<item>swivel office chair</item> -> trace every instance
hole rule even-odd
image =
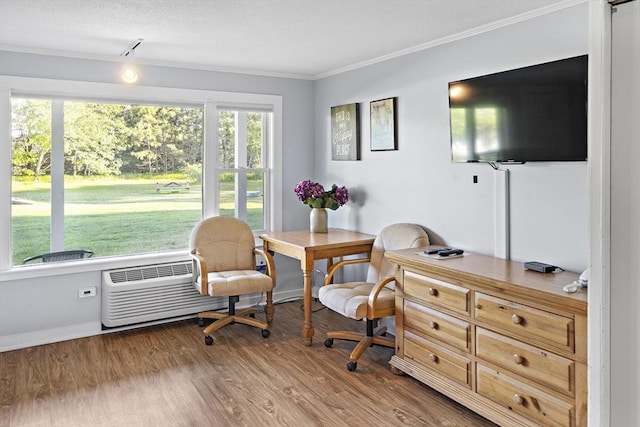
[[[205,344],[210,345],[214,343],[212,333],[229,324],[238,323],[261,328],[264,339],[269,336],[268,324],[272,322],[274,311],[272,296],[272,291],[275,286],[275,265],[271,255],[255,247],[253,232],[245,222],[232,217],[217,216],[204,219],[197,224],[192,231],[190,241],[190,251],[194,266],[194,286],[203,295],[214,297],[227,296],[229,303],[228,312],[202,312],[197,314],[201,320],[207,318],[216,320],[204,329]],[[236,312],[235,306],[241,295],[258,294],[266,292],[266,304],[265,308],[266,322],[255,318],[255,307],[250,307]],[[256,255],[262,256],[266,263],[266,275],[256,270]]]
[[[324,284],[319,290],[318,296],[321,303],[332,310],[350,318],[359,320],[366,319],[366,334],[347,331],[333,331],[328,333],[324,345],[332,348],[335,338],[359,342],[351,353],[347,367],[349,371],[354,371],[357,367],[357,362],[366,349],[374,344],[395,348],[395,341],[384,336],[386,328],[376,328],[379,319],[395,315],[395,296],[393,288],[395,281],[395,266],[384,258],[385,251],[404,249],[429,245],[429,239],[427,234],[419,225],[400,223],[385,227],[377,236],[374,242],[370,258],[366,258],[340,261],[332,266],[325,277]],[[339,284],[330,284],[337,270],[346,266],[360,263],[369,263],[366,282],[354,282]]]

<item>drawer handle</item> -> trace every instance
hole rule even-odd
[[[518,354],[514,354],[513,357],[514,362],[519,365],[522,365],[524,361],[524,358]]]
[[[428,290],[429,295],[436,297],[438,296],[438,290],[434,288],[429,288],[429,292]]]
[[[524,400],[520,395],[516,394],[513,396],[513,400],[516,404],[521,405],[524,403]]]
[[[432,320],[430,320],[429,323],[429,327],[432,329],[437,329],[438,327],[438,326],[437,322],[436,322]]]
[[[431,362],[437,363],[438,361],[438,356],[432,353],[430,353],[428,357]]]
[[[516,314],[513,314],[512,317],[512,322],[515,324],[521,324],[523,320],[524,319],[520,316]]]

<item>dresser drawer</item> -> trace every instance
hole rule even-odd
[[[570,351],[574,352],[574,323],[573,319],[530,307],[510,301],[480,293],[475,293],[475,320],[498,326],[517,334],[524,339],[532,338],[565,348]]]
[[[414,297],[461,313],[469,314],[469,290],[465,288],[452,284],[408,271],[404,272],[404,291],[406,296]]]
[[[410,301],[404,301],[404,328],[409,331],[413,330],[467,352],[470,352],[470,323],[436,311]]]
[[[510,377],[503,372],[499,372],[479,364],[477,364],[477,393],[497,403],[505,408],[523,416],[542,426],[567,427],[573,426],[575,408],[570,404],[547,394],[540,390],[522,383]]]
[[[468,388],[471,388],[471,364],[470,360],[454,353],[422,338],[410,332],[404,333],[404,357],[412,360],[427,368],[436,372]]]
[[[519,374],[541,384],[555,389],[571,396],[574,392],[575,362],[513,339],[503,336],[481,328],[476,328],[476,355],[480,358]]]

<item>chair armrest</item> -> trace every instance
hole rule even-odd
[[[208,295],[208,276],[206,262],[204,258],[195,252],[191,252],[190,255],[192,259],[193,263],[194,269],[192,277],[192,284],[195,284],[196,278],[199,275],[201,279],[201,287],[200,285],[202,295]]]
[[[338,269],[342,268],[348,265],[352,265],[364,263],[368,263],[371,259],[367,257],[368,258],[362,258],[347,260],[343,260],[336,263],[331,266],[328,271],[325,277],[323,285],[326,285],[331,283],[333,279],[334,274],[336,273]]]
[[[268,252],[258,248],[254,248],[254,254],[261,256],[265,260],[267,268],[267,275],[272,278],[273,286],[275,289],[276,283],[276,272],[275,263],[272,255]]]
[[[368,309],[367,307],[368,316],[371,316],[371,319],[382,317],[384,317],[376,312],[377,300],[379,294],[386,285],[394,281],[395,281],[395,276],[388,276],[378,281],[372,289],[369,296],[368,303]]]

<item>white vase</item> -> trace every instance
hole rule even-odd
[[[312,208],[310,214],[310,231],[314,233],[328,233],[328,219],[327,210],[324,208]]]

